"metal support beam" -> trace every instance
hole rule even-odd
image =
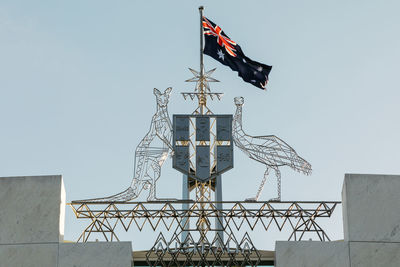
[[[188,176],[183,174],[182,189],[182,200],[188,200],[187,202],[183,202],[182,205],[182,210],[187,211],[189,208],[189,201],[190,197],[189,186],[189,181]],[[188,230],[190,225],[190,221],[188,217],[183,217],[182,220],[182,224],[185,230]],[[188,231],[182,231],[181,238],[181,242],[184,242],[188,234]]]
[[[224,229],[223,221],[224,219],[222,213],[223,208],[222,197],[222,177],[223,176],[219,175],[216,178],[215,191],[215,195],[216,207],[218,211],[218,215],[215,219],[216,231],[216,236],[217,234],[222,242],[223,242],[224,238],[223,233],[224,233],[223,229]]]

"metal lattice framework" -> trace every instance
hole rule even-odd
[[[172,88],[168,87],[162,94],[158,89],[154,88],[154,94],[156,97],[157,108],[156,112],[152,117],[150,128],[149,132],[144,137],[138,145],[135,152],[134,176],[130,186],[124,191],[118,194],[102,198],[84,200],[82,201],[99,202],[129,201],[138,197],[143,189],[150,190],[147,199],[148,201],[157,200],[156,193],[156,181],[160,178],[161,172],[161,167],[167,158],[169,153],[172,149],[171,143],[172,137],[172,126],[168,112],[168,106],[169,98]]]
[[[219,221],[223,231],[229,235],[244,228],[248,227],[252,231],[258,226],[267,231],[274,226],[281,232],[286,226],[291,232],[288,240],[301,240],[306,233],[313,234],[320,241],[330,241],[329,237],[316,221],[321,218],[329,218],[339,202],[314,201],[290,202],[217,202],[183,201],[133,202],[102,202],[82,202],[76,201],[69,204],[78,219],[85,219],[91,221],[80,236],[77,242],[88,242],[93,233],[100,233],[106,241],[119,240],[115,231],[116,227],[122,227],[123,230],[128,231],[132,225],[142,231],[146,225],[155,231],[161,226],[177,235],[185,231],[200,232],[196,227],[191,230],[186,227],[190,220],[194,220],[197,226],[203,225],[207,226],[204,236],[209,232],[222,230],[212,228],[214,219]],[[217,203],[222,203],[223,209],[217,209]],[[189,203],[188,207],[183,210],[182,205]]]
[[[266,182],[270,169],[274,170],[277,181],[277,188],[278,194],[277,198],[271,200],[277,201],[281,201],[281,175],[279,169],[282,166],[288,166],[294,170],[310,176],[312,169],[310,163],[309,163],[297,154],[295,150],[281,139],[273,135],[261,136],[252,136],[245,133],[242,128],[242,107],[244,103],[243,97],[236,97],[234,100],[236,107],[236,112],[233,121],[233,139],[236,146],[250,158],[263,164],[267,167],[263,178],[255,197],[247,200],[258,200]]]
[[[201,243],[197,242],[195,238],[189,233],[184,240],[181,240],[178,235],[174,235],[168,242],[162,233],[160,233],[154,245],[146,254],[146,261],[149,266],[250,266],[257,266],[263,260],[262,256],[262,252],[256,249],[247,232],[239,242],[233,235],[229,235],[225,242],[218,234],[211,241],[204,237]],[[268,262],[271,263],[271,256]]]

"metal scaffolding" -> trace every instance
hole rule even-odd
[[[223,266],[228,266],[239,262],[249,265],[258,265],[261,261],[261,254],[254,246],[247,231],[241,239],[237,239],[237,231],[244,230],[254,231],[257,226],[266,231],[274,227],[280,231],[287,229],[290,233],[288,240],[300,241],[311,236],[320,241],[330,241],[329,237],[317,221],[323,218],[330,218],[339,202],[335,201],[263,202],[229,201],[217,202],[189,201],[129,202],[75,202],[69,203],[77,219],[87,220],[88,224],[79,237],[78,242],[86,242],[95,239],[94,234],[99,234],[107,241],[119,241],[117,234],[117,228],[127,231],[132,227],[142,230],[147,227],[154,231],[166,229],[172,237],[168,239],[161,231],[152,248],[146,252],[147,263],[151,266],[163,265],[168,262],[180,266],[190,265],[197,266],[212,264],[210,260]],[[226,239],[222,239],[214,233],[222,230]],[[186,232],[185,239],[180,238],[183,232]],[[186,209],[182,208],[182,204],[186,204]],[[190,226],[188,225],[190,221],[195,222]]]

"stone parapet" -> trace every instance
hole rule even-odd
[[[350,250],[351,267],[375,267],[379,266],[390,267],[400,267],[400,243],[378,242],[350,242]]]
[[[61,175],[55,175],[53,176],[0,177],[0,244],[16,244],[39,243],[63,242],[65,213],[65,191]]]
[[[131,242],[105,242],[83,243],[63,243],[65,212],[65,191],[61,175],[50,176],[10,177],[0,177],[0,267],[102,267],[132,267],[132,247]]]
[[[51,243],[47,244],[43,243],[37,244],[20,244],[0,245],[0,266],[9,267],[56,267],[58,259],[58,243]]]
[[[349,261],[349,248],[347,242],[331,242],[309,241],[277,241],[275,249],[275,267],[312,267],[316,266],[321,267],[346,267],[350,266]]]
[[[328,242],[306,241],[300,241],[296,242],[290,241],[276,241],[275,263],[275,267],[312,267],[316,266],[321,267],[375,267],[379,266],[390,267],[400,267],[400,243],[396,242],[354,242],[340,241]]]
[[[293,242],[289,241],[283,242],[276,242],[275,267],[311,267],[315,266],[324,267],[375,267],[379,266],[392,267],[400,267],[400,215],[400,175],[345,174],[342,195],[344,236],[344,241],[326,242],[313,242],[307,241]]]
[[[58,267],[108,267],[128,267],[132,266],[132,249],[131,242],[90,242],[86,243],[65,243],[59,245],[59,263]]]
[[[400,175],[382,175],[360,174],[346,174],[344,180],[342,194],[343,204],[343,216],[344,238],[347,241],[362,241],[385,242],[400,242]]]

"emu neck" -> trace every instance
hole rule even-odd
[[[236,131],[241,130],[242,130],[242,106],[240,105],[238,105],[236,111],[234,118],[234,127]]]

